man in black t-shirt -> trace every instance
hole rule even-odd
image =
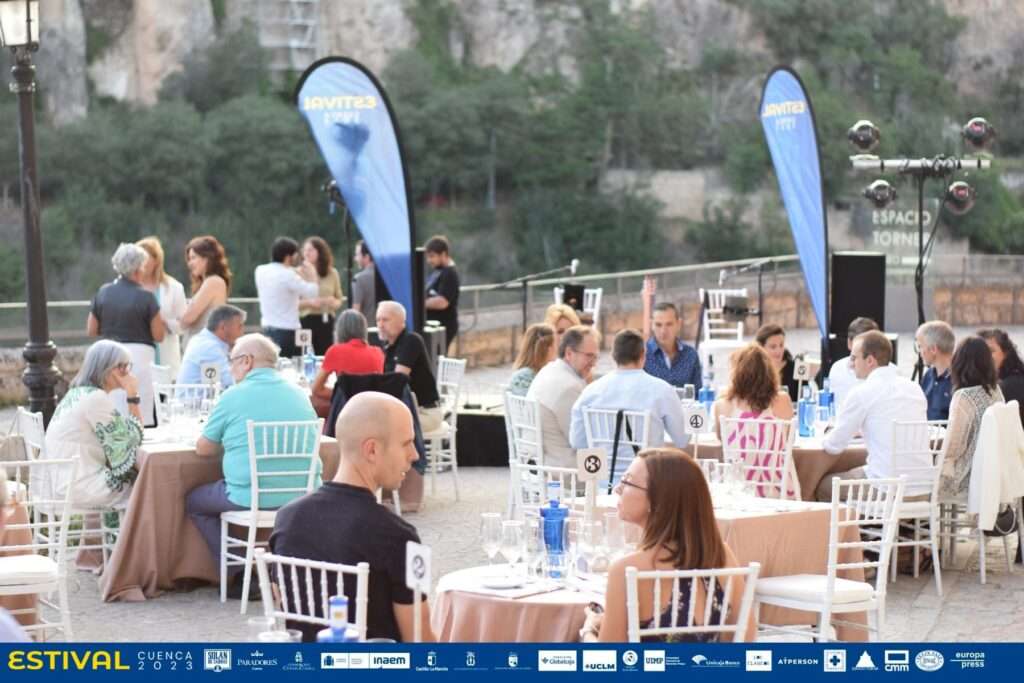
[[[445,327],[447,348],[450,349],[458,333],[459,326],[457,309],[460,286],[459,276],[450,255],[450,244],[444,236],[437,235],[429,239],[425,245],[425,254],[428,264],[434,269],[427,279],[425,308],[428,320],[436,321]]]
[[[422,432],[426,434],[441,429],[444,417],[435,377],[423,339],[418,333],[406,330],[406,311],[400,303],[393,301],[383,301],[378,304],[376,318],[378,334],[385,344],[385,372],[398,372],[408,375],[410,388],[415,396],[419,407],[418,416]],[[399,493],[402,510],[418,511],[423,496],[423,476],[416,471],[409,473]]]
[[[272,552],[290,557],[351,565],[366,561],[370,567],[367,608],[367,638],[389,638],[402,642],[412,642],[414,633],[414,594],[406,585],[406,542],[420,540],[415,528],[377,502],[375,493],[378,488],[394,489],[399,487],[418,457],[415,447],[413,422],[408,408],[395,398],[378,392],[361,392],[347,401],[337,420],[336,430],[341,456],[337,475],[318,490],[286,505],[278,511],[270,545]],[[293,595],[291,576],[283,576],[290,606],[307,604],[305,574],[299,573],[299,595]],[[346,574],[342,582],[349,602],[349,623],[355,623],[356,577]],[[430,611],[424,595],[421,616],[422,641],[435,641],[430,624]],[[302,630],[304,642],[314,642],[320,626],[289,621],[288,627]],[[313,597],[318,616],[322,616],[323,597],[318,595]],[[313,572],[311,586],[320,587],[320,572]],[[338,585],[336,575],[329,575],[326,582],[329,587]]]

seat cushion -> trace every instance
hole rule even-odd
[[[931,514],[933,506],[930,501],[914,501],[910,502],[904,502],[900,505],[899,512],[899,517],[902,519],[928,518]]]
[[[250,525],[253,520],[253,516],[250,510],[243,510],[239,511],[228,511],[221,513],[221,518],[231,524],[246,526]],[[273,527],[276,520],[276,510],[259,510],[255,520],[258,527]]]
[[[772,597],[789,600],[795,600],[818,603],[824,600],[827,588],[827,575],[801,574],[786,576],[759,578],[756,584],[756,596],[758,600]],[[871,599],[874,593],[873,587],[865,582],[836,578],[832,603],[839,604],[859,602]]]
[[[33,554],[26,554],[4,557],[0,557],[0,586],[9,586],[23,584],[40,584],[58,581],[58,568],[57,563],[45,556]]]

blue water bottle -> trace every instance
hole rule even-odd
[[[830,380],[826,376],[823,381],[823,387],[818,396],[819,417],[819,421],[829,422],[830,423],[834,420],[835,414],[835,404],[834,395],[830,389]]]
[[[698,395],[698,401],[706,408],[707,415],[711,415],[712,409],[715,399],[713,364],[713,359],[709,356],[708,364],[702,375],[702,385]]]
[[[811,395],[811,388],[809,384],[805,384],[802,388],[802,392],[798,404],[799,434],[802,437],[810,437],[814,435],[814,427],[816,407]]]
[[[548,491],[549,505],[540,509],[540,513],[543,521],[543,530],[546,553],[546,560],[549,578],[560,579],[567,575],[567,563],[565,541],[565,521],[568,516],[568,507],[560,504],[561,483],[557,481],[548,482]]]
[[[317,372],[317,363],[312,346],[306,346],[305,353],[303,359],[303,373],[310,384],[315,380]]]

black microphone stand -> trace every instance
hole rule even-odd
[[[541,279],[569,271],[571,271],[572,266],[562,266],[560,267],[536,273],[521,276],[517,278],[501,283],[495,285],[489,289],[493,290],[510,289],[521,287],[522,297],[521,303],[522,307],[522,329],[524,333],[528,325],[528,291],[529,283]]]
[[[321,188],[328,194],[329,212],[333,216],[337,207],[341,207],[343,212],[342,218],[345,240],[345,252],[347,256],[345,260],[345,281],[348,287],[349,299],[349,304],[351,308],[352,286],[352,273],[353,251],[351,240],[351,223],[348,208],[340,191],[339,187],[335,181],[329,181]]]

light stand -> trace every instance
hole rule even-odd
[[[9,89],[18,96],[19,122],[19,154],[21,174],[21,199],[25,244],[27,317],[29,337],[22,353],[27,365],[22,378],[29,392],[29,411],[43,413],[44,423],[48,424],[56,406],[55,387],[61,375],[54,364],[57,348],[50,339],[47,312],[47,301],[40,216],[34,123],[35,68],[31,59],[32,53],[38,50],[38,3],[21,0],[0,1],[0,44],[11,49],[15,63],[12,69],[13,80]]]
[[[919,326],[926,321],[924,306],[924,276],[937,229],[939,212],[937,211],[927,245],[924,240],[924,188],[928,179],[947,180],[960,171],[983,170],[991,167],[990,159],[937,156],[932,158],[908,159],[882,159],[869,154],[880,142],[881,134],[878,128],[868,120],[860,120],[848,131],[847,138],[862,153],[849,158],[854,171],[893,172],[914,178],[917,185],[918,261],[915,273],[915,289]],[[985,119],[977,117],[970,120],[962,129],[962,137],[979,151],[985,148],[995,136],[996,131]],[[963,181],[950,184],[945,194],[945,205],[953,212],[959,214],[966,213],[974,203],[974,190]],[[879,208],[883,208],[896,198],[896,191],[885,180],[876,180],[862,193]],[[912,379],[917,380],[923,376],[923,359],[919,350]]]
[[[329,214],[333,216],[339,206],[342,210],[342,221],[344,233],[346,258],[345,263],[345,282],[348,287],[350,307],[352,302],[352,272],[353,250],[351,242],[351,223],[348,208],[341,193],[336,181],[332,179],[324,184],[321,189],[327,193]]]
[[[938,211],[935,216],[927,244],[924,238],[924,194],[926,182],[930,179],[946,180],[959,171],[968,170],[983,170],[991,167],[991,161],[987,159],[980,159],[937,156],[933,158],[911,159],[883,159],[855,156],[850,158],[852,166],[856,171],[896,172],[901,175],[913,177],[917,190],[918,260],[915,272],[915,291],[919,326],[926,321],[924,306],[924,277],[938,223]],[[919,351],[912,379],[919,380],[923,375],[923,359]]]

